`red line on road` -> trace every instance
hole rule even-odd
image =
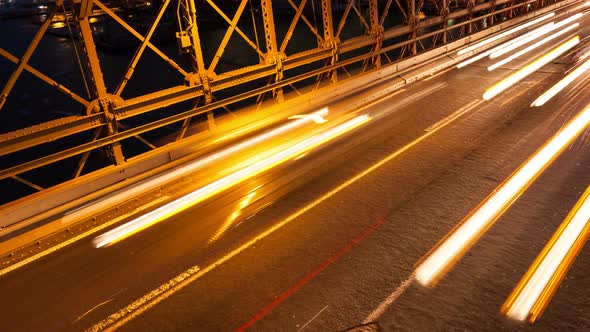
[[[372,233],[384,223],[384,219],[379,221],[367,228],[359,235],[351,240],[343,247],[332,256],[304,277],[302,278],[295,284],[284,292],[272,302],[261,310],[245,323],[243,325],[236,329],[236,332],[240,332],[244,331],[261,319],[281,303],[292,295],[338,259],[343,255],[349,251]]]

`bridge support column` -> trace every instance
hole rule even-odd
[[[200,84],[202,88],[205,104],[210,104],[213,100],[210,85],[210,78],[207,70],[205,66],[198,27],[197,18],[197,10],[194,0],[180,0],[178,4],[179,8],[180,20],[184,26],[180,26],[177,35],[180,48],[191,55],[193,71],[186,79],[188,85],[195,85]],[[210,110],[207,114],[207,119],[210,131],[216,128],[213,114]],[[188,28],[188,36],[186,33],[186,28]]]
[[[334,35],[333,19],[332,4],[332,0],[321,0],[322,12],[322,17],[323,29],[324,43],[323,47],[332,49],[332,55],[330,61],[330,65],[334,65],[338,60],[338,42]],[[332,70],[329,74],[331,84],[337,83],[338,79],[337,70]]]
[[[265,62],[268,64],[274,64],[276,71],[274,80],[277,82],[283,80],[283,68],[282,66],[283,56],[279,51],[277,44],[276,32],[275,28],[272,4],[272,0],[261,0],[261,5],[266,46],[267,51],[265,55]],[[281,102],[284,100],[282,88],[273,90],[273,97],[277,102]]]
[[[113,101],[112,96],[108,94],[105,84],[90,25],[89,18],[92,12],[93,0],[83,0],[74,4],[79,4],[77,19],[79,27],[80,38],[82,42],[83,50],[86,57],[89,74],[94,95],[98,99],[89,107],[88,112],[102,112],[105,117],[106,126],[102,134],[105,136],[113,135],[118,133],[118,127],[117,120],[113,111]],[[106,149],[107,154],[114,164],[118,165],[124,163],[125,159],[120,142],[116,142],[108,146]]]
[[[376,52],[380,51],[383,39],[383,26],[379,23],[378,4],[378,0],[369,0],[369,6],[370,26],[371,30],[370,35],[376,38],[376,42],[373,51]],[[381,68],[381,54],[376,54],[372,60],[374,68]]]

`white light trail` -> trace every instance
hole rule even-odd
[[[475,44],[466,48],[462,49],[457,52],[458,55],[462,55],[479,48],[500,39],[515,33],[528,27],[548,19],[556,15],[554,12],[548,14],[526,23],[510,29],[504,32]]]
[[[328,141],[353,129],[367,122],[371,119],[368,115],[363,115],[354,118],[314,136],[293,145],[271,156],[224,177],[194,191],[135,219],[97,237],[93,241],[95,247],[100,248],[120,241],[167,218],[191,207],[233,186],[257,175],[300,154]]]
[[[590,218],[590,186],[588,188],[544,249],[509,298],[503,309],[507,316],[514,319],[523,321],[528,318],[532,321],[539,317],[551,298],[569,267],[578,254],[587,239],[588,225]]]
[[[505,64],[510,62],[519,57],[541,46],[542,45],[563,35],[578,27],[580,23],[576,23],[564,29],[541,40],[521,50],[502,60],[495,63],[487,68],[489,72],[490,71],[494,70],[500,67]]]
[[[466,218],[415,270],[415,279],[424,286],[431,286],[458,261],[495,221],[542,172],[590,123],[590,106],[587,107],[567,123],[559,132],[548,141],[472,212]]]
[[[557,23],[552,22],[536,29],[518,38],[513,42],[506,46],[490,54],[490,58],[493,59],[508,53],[513,50],[530,42],[538,38],[543,35],[560,28],[582,17],[584,14],[578,13],[561,21]]]
[[[553,30],[549,29],[555,25],[554,21],[550,23],[532,31],[523,36],[517,40],[516,40],[501,48],[495,51],[490,54],[490,59],[494,59],[499,57],[512,51],[530,42]]]
[[[531,105],[533,107],[539,107],[543,105],[570,84],[576,79],[590,69],[590,60],[588,60],[571,72],[561,80],[548,90],[536,99]]]
[[[483,95],[483,99],[489,100],[505,90],[542,67],[557,58],[580,42],[579,36],[576,36],[536,60],[528,65],[524,67],[488,89]]]

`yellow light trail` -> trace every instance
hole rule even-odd
[[[345,122],[337,126],[295,144],[271,156],[213,182],[167,204],[99,236],[94,239],[93,244],[98,248],[113,244],[122,240],[195,205],[229,188],[268,170],[300,154],[310,150],[351,130],[367,122],[371,119],[368,115],[361,115]]]
[[[562,44],[556,48],[524,67],[488,89],[486,91],[483,95],[483,99],[489,100],[507,89],[513,85],[550,62],[554,60],[576,45],[581,41],[578,35]]]
[[[567,33],[576,28],[581,24],[576,23],[539,41],[517,52],[502,60],[495,63],[487,68],[488,71],[492,71],[500,67],[505,64],[510,62],[519,57],[549,42],[550,41],[555,39]]]
[[[557,83],[552,87],[536,99],[531,105],[533,107],[539,107],[543,105],[570,84],[576,79],[590,69],[590,60],[587,60]]]
[[[163,184],[172,181],[177,178],[190,174],[203,167],[251,147],[293,130],[307,124],[314,123],[317,117],[325,117],[330,110],[326,107],[317,111],[307,114],[285,124],[256,136],[242,141],[217,152],[208,155],[194,161],[189,162],[165,173],[142,181],[128,188],[111,193],[97,201],[83,206],[67,212],[62,219],[62,223],[67,223],[84,218],[134,197]]]
[[[528,27],[548,19],[556,15],[554,12],[548,14],[536,19],[508,30],[495,36],[482,41],[475,44],[466,48],[462,49],[457,52],[458,55],[462,55],[479,48],[500,39],[515,33]]]
[[[449,234],[415,270],[415,279],[424,286],[433,286],[469,249],[499,217],[542,172],[590,123],[590,105],[572,119],[566,125],[523,164],[502,184],[463,220],[456,229]]]
[[[521,321],[528,320],[534,322],[543,312],[570,267],[586,242],[590,233],[590,186],[589,186],[537,258],[504,304],[501,311],[509,317]]]
[[[523,37],[507,46],[500,49],[490,54],[490,58],[493,59],[501,56],[542,36],[550,32],[558,29],[584,16],[582,13],[578,13],[561,21],[557,23],[552,22],[534,30],[520,37]],[[540,46],[541,44],[537,45]]]

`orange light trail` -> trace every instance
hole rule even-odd
[[[590,186],[589,186],[529,269],[502,307],[502,312],[511,318],[522,321],[527,320],[534,322],[543,312],[565,275],[587,240],[590,233]]]
[[[341,124],[293,145],[271,156],[233,173],[211,183],[135,219],[95,238],[93,242],[95,247],[99,248],[116,243],[174,215],[191,207],[229,188],[268,170],[282,163],[316,147],[362,125],[372,119],[367,115],[361,115],[345,122]]]
[[[590,124],[590,106],[587,107],[567,123],[561,130],[548,141],[474,210],[469,214],[457,228],[448,235],[416,269],[415,277],[418,282],[425,286],[433,286],[475,243],[485,232],[519,196],[568,145]]]

